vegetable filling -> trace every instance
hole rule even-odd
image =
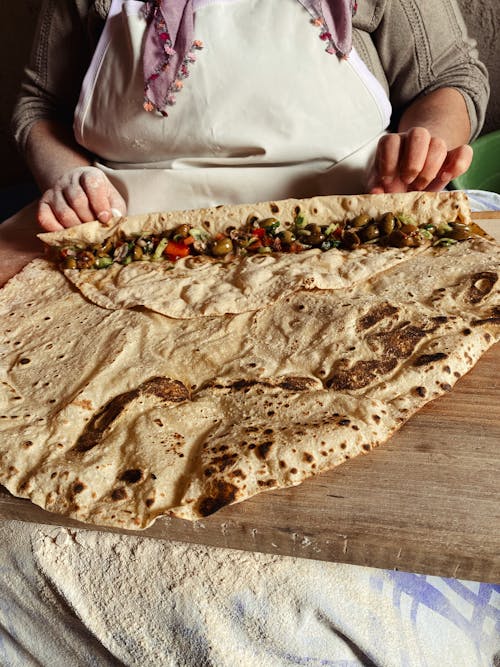
[[[207,256],[216,261],[229,262],[236,258],[250,255],[272,253],[298,253],[315,248],[324,252],[337,249],[350,250],[374,244],[387,247],[417,247],[422,245],[447,246],[474,236],[469,226],[459,221],[419,225],[409,216],[388,212],[376,219],[363,213],[346,222],[333,222],[323,225],[308,222],[304,214],[299,211],[291,224],[284,225],[275,217],[260,219],[251,215],[242,228],[228,227],[225,232],[212,235],[202,228],[182,224],[162,234],[144,234],[133,238],[111,237],[100,243],[86,246],[68,245],[57,249],[57,260],[63,269],[103,269],[115,264],[125,265],[139,261],[175,261],[190,256]]]

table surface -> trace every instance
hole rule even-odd
[[[163,516],[139,535],[240,549],[394,569],[490,582],[500,582],[500,509],[499,497],[500,461],[500,346],[496,345],[483,356],[473,370],[461,379],[451,392],[432,402],[414,416],[384,445],[365,456],[356,458],[329,472],[308,480],[297,487],[261,494],[242,503],[225,508],[208,518],[194,523]],[[35,236],[34,207],[30,207],[0,226],[0,285],[43,251]],[[86,525],[43,510],[27,500],[16,498],[0,487],[0,518],[126,533],[134,532]],[[476,221],[492,235],[500,237],[500,212]]]

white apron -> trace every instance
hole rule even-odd
[[[391,108],[384,90],[353,51],[347,61],[328,54],[306,9],[296,0],[195,0],[195,37],[206,45],[190,68],[190,74],[167,117],[143,111],[143,73],[140,47],[146,26],[142,2],[135,0],[114,0],[92,62],[84,81],[73,124],[78,142],[100,158],[98,163],[127,201],[129,213],[209,206],[225,203],[241,203],[322,194],[362,192],[366,187],[364,175],[379,138],[389,123]]]

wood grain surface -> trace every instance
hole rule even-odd
[[[209,518],[193,523],[167,517],[159,519],[152,527],[136,534],[165,539],[324,560],[343,562],[489,582],[500,582],[500,507],[499,498],[500,458],[500,346],[496,345],[483,356],[474,369],[460,380],[451,392],[427,405],[382,447],[293,488],[265,493],[239,504],[225,508]],[[33,208],[0,225],[0,284],[34,257],[41,254],[41,246],[34,238]],[[16,498],[0,490],[0,518],[93,529],[97,529],[45,511],[26,500]],[[500,237],[500,215],[476,221],[492,235]],[[98,527],[113,532],[131,532]]]

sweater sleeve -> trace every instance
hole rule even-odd
[[[83,79],[85,75],[97,37],[96,33],[97,21],[92,21],[91,3],[87,0],[44,0],[39,15],[30,59],[24,71],[19,93],[12,117],[12,131],[20,151],[24,153],[27,139],[33,123],[39,120],[54,120],[71,126]]]
[[[377,76],[381,67],[385,75],[393,108],[392,126],[396,127],[400,116],[409,104],[416,98],[443,87],[453,87],[462,94],[466,103],[471,125],[471,140],[477,137],[483,125],[489,96],[488,72],[478,58],[476,42],[469,37],[462,16],[455,0],[372,0],[360,4],[361,10],[360,15],[355,21],[360,45],[364,52],[370,68]]]

